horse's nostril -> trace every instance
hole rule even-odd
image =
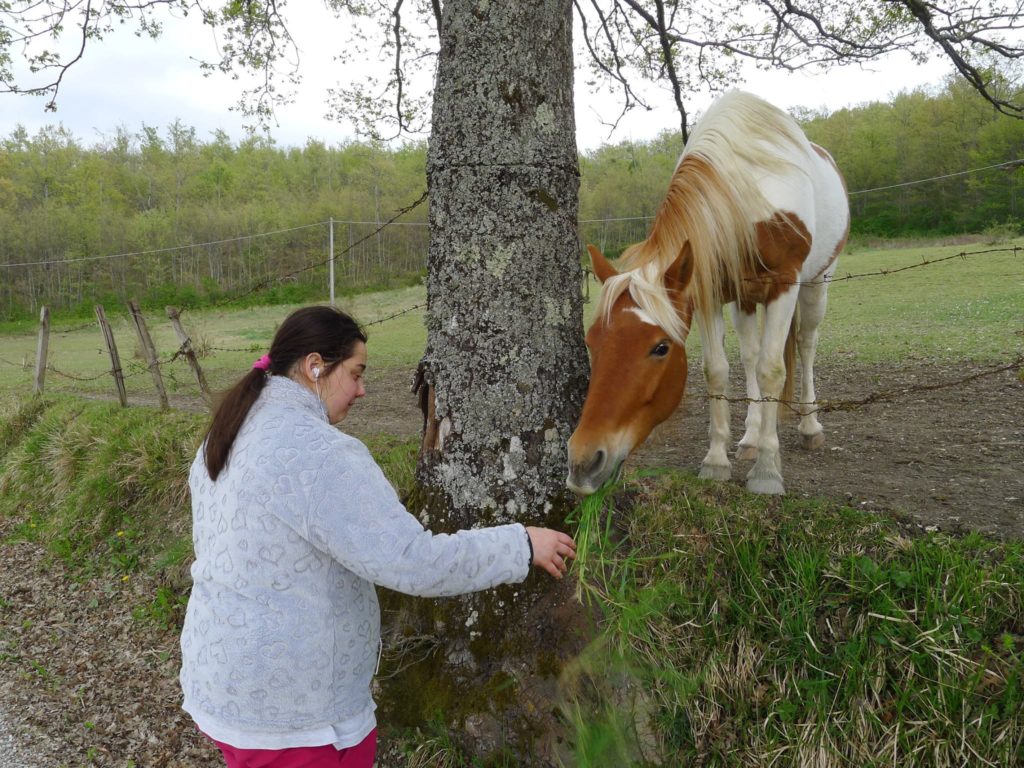
[[[606,460],[606,454],[604,450],[598,449],[595,453],[593,458],[586,468],[586,475],[591,476],[603,468]]]

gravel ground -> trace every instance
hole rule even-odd
[[[53,768],[58,764],[51,751],[41,754],[39,748],[32,746],[32,742],[50,742],[50,746],[56,746],[52,740],[40,734],[29,726],[22,717],[16,717],[15,712],[19,710],[13,706],[9,697],[5,695],[0,695],[0,768]],[[4,641],[12,629],[7,626],[9,621],[15,620],[14,615],[0,611],[0,669],[4,666],[5,654],[9,649]],[[4,526],[0,524],[0,536],[4,531]],[[4,607],[4,602],[0,601],[0,607]],[[3,554],[8,554],[5,547]]]
[[[21,733],[16,733],[12,725],[13,719],[5,709],[3,703],[0,701],[0,768],[46,768],[42,763],[30,756],[30,752],[23,746],[24,737]]]
[[[0,553],[0,746],[12,736],[18,750],[0,747],[0,768],[181,768],[216,768],[219,756],[198,733],[180,707],[178,635],[174,629],[135,620],[131,608],[146,603],[162,584],[140,572],[129,579],[76,577],[63,563],[48,556],[40,545],[15,539],[3,542]],[[0,541],[8,538],[13,521],[0,519]]]

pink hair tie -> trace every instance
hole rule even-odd
[[[253,363],[252,368],[254,369],[266,371],[270,369],[271,363],[271,359],[269,354],[265,354],[255,362]]]

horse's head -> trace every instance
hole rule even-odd
[[[690,303],[682,293],[691,276],[690,250],[688,244],[665,272],[662,284],[654,287],[661,292],[660,323],[657,310],[646,309],[635,298],[637,294],[651,288],[616,286],[620,292],[605,312],[600,310],[585,338],[591,357],[591,378],[580,420],[568,443],[569,469],[567,484],[570,490],[582,495],[593,493],[609,478],[613,476],[633,449],[645,440],[655,426],[670,416],[682,399],[687,375],[687,362],[684,344],[692,312]],[[588,246],[596,276],[603,283],[601,308],[605,308],[611,295],[605,296],[611,285],[630,278],[628,273],[619,274],[596,247]],[[666,314],[676,313],[670,324]]]

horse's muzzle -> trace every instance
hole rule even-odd
[[[610,479],[616,479],[625,457],[612,457],[603,449],[599,449],[583,461],[575,463],[570,461],[569,473],[566,482],[568,489],[579,496],[589,496],[598,490]]]

